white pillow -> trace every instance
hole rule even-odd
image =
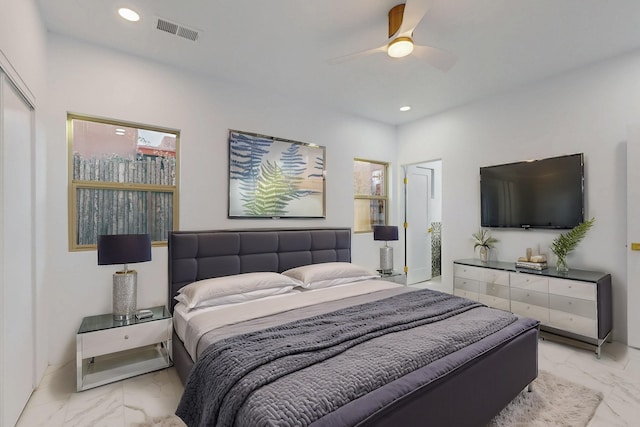
[[[286,276],[273,272],[255,272],[207,279],[198,281],[185,286],[178,291],[181,296],[180,298],[187,308],[191,309],[202,304],[206,301],[225,296],[230,295],[242,294],[258,290],[267,289],[280,288],[290,286],[300,286],[300,282]]]
[[[326,263],[314,264],[297,267],[283,272],[282,275],[292,278],[300,282],[304,288],[318,288],[332,286],[352,282],[377,278],[381,277],[376,272],[355,264],[343,262],[330,262]]]
[[[188,311],[199,308],[216,306],[221,305],[239,303],[253,300],[264,297],[283,294],[291,292],[295,287],[291,285],[287,286],[265,289],[261,289],[244,293],[233,294],[209,299],[199,302],[194,307],[189,307],[190,303],[184,294],[180,294],[175,297],[177,301],[182,303],[187,307]]]
[[[315,281],[308,284],[303,289],[307,290],[325,288],[339,285],[361,281],[365,280],[378,279],[381,277],[378,275],[374,276],[368,275],[363,276],[359,276],[346,278],[340,278],[325,280]]]

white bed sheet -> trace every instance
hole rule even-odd
[[[173,328],[180,339],[184,342],[189,320],[195,316],[200,315],[204,313],[208,313],[231,307],[239,307],[239,309],[249,302],[258,301],[266,301],[281,297],[285,297],[292,294],[303,292],[302,288],[295,288],[287,293],[260,298],[256,300],[247,301],[239,303],[225,304],[217,306],[199,308],[197,309],[188,310],[185,304],[179,302],[174,306],[173,323]]]
[[[241,303],[198,309],[187,312],[185,306],[179,303],[174,310],[174,326],[176,333],[184,343],[186,349],[195,361],[196,348],[201,336],[211,330],[221,327],[298,308],[326,302],[404,286],[399,284],[382,280],[365,280],[331,287],[277,295]]]

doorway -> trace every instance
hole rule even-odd
[[[404,204],[405,260],[405,270],[407,274],[407,284],[412,285],[425,282],[440,282],[441,277],[441,259],[442,163],[441,159],[403,166],[404,178]]]

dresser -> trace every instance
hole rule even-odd
[[[492,261],[484,262],[474,259],[454,260],[454,295],[478,301],[488,306],[512,312],[518,315],[534,318],[541,322],[541,330],[551,334],[593,345],[599,359],[602,345],[608,338],[612,328],[612,305],[611,274],[581,270],[573,270],[560,274],[553,268],[539,271],[516,269],[514,263]]]

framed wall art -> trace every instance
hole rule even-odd
[[[325,147],[316,145],[234,130],[229,130],[229,189],[228,218],[325,218]]]

